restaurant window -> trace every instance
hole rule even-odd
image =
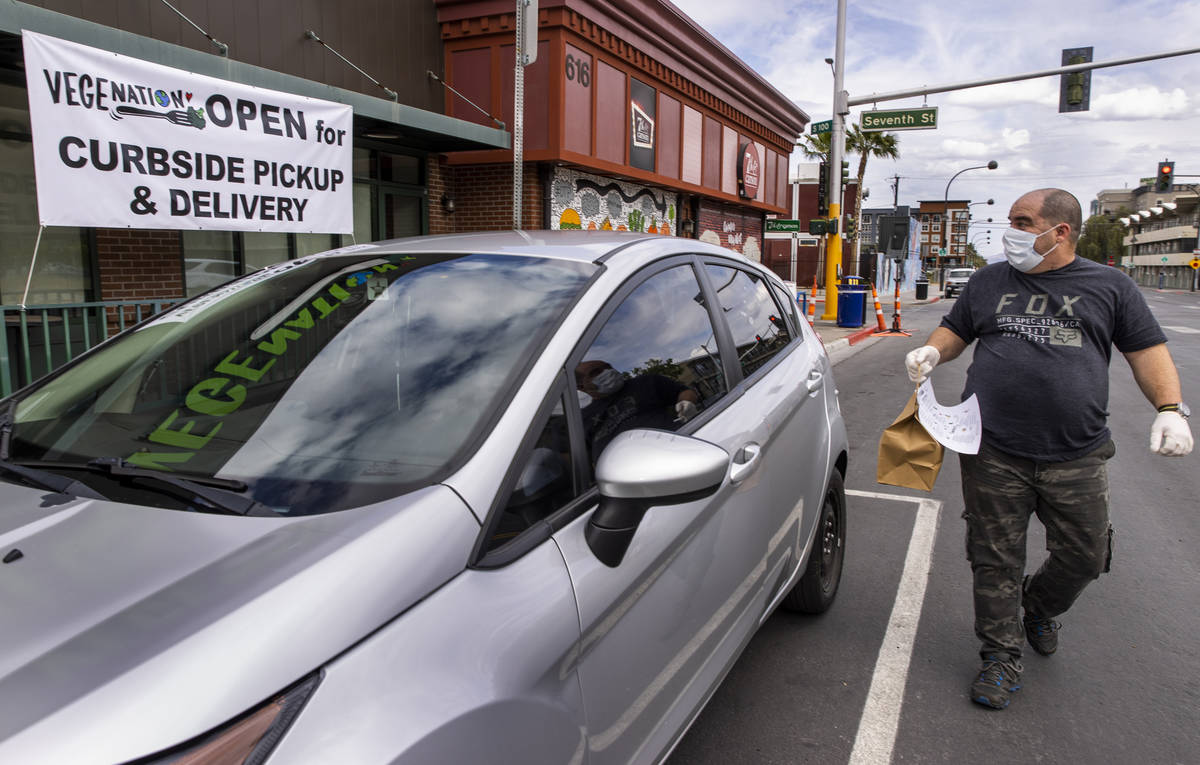
[[[185,295],[191,297],[223,284],[239,276],[256,271],[268,265],[332,249],[341,245],[341,235],[321,234],[295,234],[271,232],[246,232],[198,231],[184,230],[182,234],[184,261]]]
[[[428,232],[426,197],[425,160],[423,156],[396,153],[367,147],[355,147],[353,157],[354,179],[354,240],[359,243],[421,235]]]
[[[41,305],[85,302],[96,299],[92,238],[89,229],[56,226],[44,228],[38,243],[39,221],[27,95],[24,87],[11,83],[0,83],[0,303],[7,305],[19,304],[23,296],[36,244],[37,256],[26,305]]]

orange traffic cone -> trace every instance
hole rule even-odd
[[[887,328],[876,289],[874,284],[872,282],[871,287],[872,296],[874,303],[875,311],[877,319],[877,331],[886,331]]]
[[[911,337],[912,333],[901,330],[901,311],[900,282],[896,281],[896,286],[894,302],[894,310],[893,325],[891,329],[884,329],[882,328],[875,330],[874,335],[894,335]],[[881,310],[877,301],[876,305],[878,319],[881,325],[883,321]]]
[[[810,293],[810,298],[808,304],[808,319],[811,325],[815,325],[815,308],[816,302],[817,282],[815,274],[814,275]]]

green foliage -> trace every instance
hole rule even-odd
[[[1076,253],[1080,256],[1101,263],[1107,263],[1110,257],[1117,263],[1124,250],[1123,240],[1128,232],[1116,218],[1130,214],[1126,208],[1122,208],[1111,217],[1101,214],[1089,217],[1083,226],[1083,230],[1076,246]]]
[[[684,366],[674,363],[672,359],[663,360],[655,358],[648,359],[644,367],[634,367],[626,377],[635,377],[650,374],[656,374],[665,376],[676,380],[680,379],[684,371]]]

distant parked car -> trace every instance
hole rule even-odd
[[[156,315],[0,403],[0,763],[568,763],[659,762],[681,737],[761,623],[778,606],[821,613],[837,594],[845,551],[847,441],[829,359],[782,282],[757,264],[717,246],[671,237],[576,231],[426,237],[355,246],[268,267]]]
[[[945,281],[944,288],[944,297],[949,298],[961,293],[966,286],[969,279],[975,272],[975,268],[953,268],[948,270]]]

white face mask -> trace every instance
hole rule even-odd
[[[1034,248],[1034,243],[1039,237],[1056,229],[1056,226],[1046,231],[1036,234],[1013,228],[1007,229],[1002,236],[1002,243],[1005,257],[1012,266],[1018,270],[1026,273],[1037,267],[1052,250],[1057,247],[1057,243],[1045,253],[1038,254]]]
[[[604,396],[608,396],[616,392],[623,386],[624,380],[623,376],[614,369],[610,367],[596,374],[592,379],[591,383],[599,395]]]

